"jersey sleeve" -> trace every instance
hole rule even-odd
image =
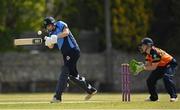
[[[152,57],[148,55],[147,55],[145,59],[146,62],[151,62],[152,61]]]
[[[152,49],[150,52],[150,53],[152,57],[152,63],[160,62],[161,58],[161,57],[156,50]]]
[[[60,30],[62,32],[64,28],[68,28],[68,26],[65,22],[61,21],[58,21],[56,25]]]

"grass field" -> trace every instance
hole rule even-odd
[[[105,110],[103,109],[109,110],[128,109],[134,109],[138,110],[141,109],[180,109],[180,101],[176,102],[169,102],[169,96],[166,94],[159,94],[160,101],[158,102],[145,102],[144,99],[148,97],[148,94],[132,94],[131,97],[131,102],[122,102],[121,99],[121,94],[99,94],[95,95],[92,99],[88,101],[84,101],[84,98],[86,94],[70,94],[68,93],[64,94],[63,99],[64,99],[62,103],[52,103],[54,104],[49,103],[50,99],[51,99],[53,94],[51,93],[44,93],[22,94],[18,93],[20,94],[0,94],[0,110],[11,110],[9,109],[18,110],[23,110],[21,109],[27,110],[25,109],[32,110],[34,109],[39,110],[53,110],[57,109],[64,110],[70,110],[74,109],[79,110]]]

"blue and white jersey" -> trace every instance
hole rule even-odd
[[[74,48],[79,50],[79,47],[74,37],[70,31],[69,35],[63,38],[58,38],[57,42],[58,48],[63,52],[61,53],[65,53],[71,49]],[[68,27],[67,24],[62,21],[58,21],[55,23],[56,29],[49,33],[51,35],[57,35],[63,32],[64,28]]]

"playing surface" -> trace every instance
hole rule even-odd
[[[121,95],[116,93],[117,94],[98,94],[94,96],[91,100],[87,101],[83,100],[86,94],[73,94],[65,93],[63,99],[64,99],[62,103],[55,103],[53,104],[49,103],[50,99],[51,99],[53,94],[51,93],[36,93],[30,94],[26,93],[28,94],[0,94],[0,110],[11,110],[9,109],[18,110],[23,109],[34,110],[32,109],[41,110],[53,110],[57,109],[64,110],[70,110],[74,109],[79,110],[104,110],[104,109],[108,110],[127,109],[137,109],[135,110],[144,109],[180,109],[180,101],[176,102],[169,102],[169,96],[166,94],[161,94],[159,95],[160,101],[158,102],[145,102],[144,99],[148,97],[148,94],[135,94],[131,95],[132,102],[122,102],[121,99]]]

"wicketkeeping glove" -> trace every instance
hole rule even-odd
[[[139,62],[134,59],[130,61],[129,64],[130,70],[133,75],[137,75],[142,71],[144,70],[144,63],[143,62]]]

